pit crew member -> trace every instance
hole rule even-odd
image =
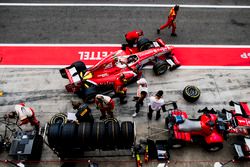
[[[113,115],[113,112],[115,104],[113,100],[108,96],[103,95],[99,94],[97,94],[95,98],[95,102],[97,109],[99,109],[101,111],[101,115],[100,120],[106,119],[107,117],[106,112],[111,118],[115,117]]]

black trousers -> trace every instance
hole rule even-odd
[[[149,107],[148,118],[151,119],[152,119],[152,114],[154,111],[151,107],[150,105]],[[156,113],[156,119],[159,119],[161,115],[160,112],[160,110],[157,110]]]

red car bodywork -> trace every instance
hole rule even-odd
[[[186,130],[182,130],[180,127],[181,124],[175,124],[174,126],[174,130],[175,138],[189,142],[193,141],[192,140],[192,136],[194,136],[198,135],[203,136],[206,142],[207,143],[209,144],[215,142],[222,142],[224,141],[223,137],[217,130],[217,129],[208,125],[208,122],[211,121],[215,124],[217,119],[217,116],[214,114],[210,114],[209,116],[205,114],[202,114],[200,118],[197,120],[189,120],[194,123],[199,123],[200,127],[199,127],[196,129],[195,130],[190,128],[190,131]],[[172,112],[172,115],[175,116],[179,115],[185,118],[184,123],[186,119],[188,119],[186,112],[180,111],[179,110],[177,111]]]
[[[66,87],[67,91],[70,92],[75,93],[84,97],[92,96],[98,93],[104,93],[108,90],[113,90],[115,85],[114,86],[114,81],[122,75],[120,74],[124,74],[127,81],[129,82],[134,80],[134,81],[141,77],[141,69],[146,65],[159,60],[163,61],[167,63],[168,58],[166,57],[172,54],[173,46],[166,46],[164,42],[160,39],[155,40],[157,41],[152,41],[149,48],[139,52],[140,48],[131,48],[127,47],[123,50],[119,50],[110,54],[92,67],[87,69],[82,73],[73,65],[60,70],[63,78],[68,78],[69,83]]]
[[[169,128],[170,139],[176,144],[175,142],[179,143],[192,142],[196,141],[200,142],[210,151],[217,151],[222,148],[224,139],[222,131],[218,129],[217,123],[217,119],[218,119],[216,114],[207,113],[203,113],[199,118],[200,119],[188,119],[187,113],[183,111],[176,109],[178,110],[172,110],[167,119],[166,118],[166,123],[168,130]],[[212,148],[213,144],[216,148]]]

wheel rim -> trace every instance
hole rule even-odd
[[[198,94],[198,93],[197,89],[193,87],[189,87],[187,91],[190,96],[197,96]]]
[[[162,74],[167,70],[167,66],[165,65],[163,65],[159,67],[158,70],[158,74]]]

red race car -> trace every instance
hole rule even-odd
[[[86,68],[84,62],[78,61],[67,67],[60,70],[62,77],[68,79],[70,83],[66,86],[66,90],[76,94],[80,97],[88,101],[92,99],[95,95],[100,93],[105,94],[114,90],[115,82],[120,76],[124,74],[125,78],[129,83],[135,81],[141,77],[142,69],[145,65],[152,64],[153,66],[153,70],[156,75],[160,75],[164,73],[168,70],[172,70],[180,66],[180,64],[176,58],[172,53],[173,47],[171,46],[166,46],[163,40],[159,38],[154,41],[151,41],[145,38],[141,38],[137,43],[137,47],[130,48],[126,45],[122,45],[122,49],[112,53],[90,68]]]
[[[225,109],[224,108],[220,114],[223,121],[227,122],[227,133],[230,135],[238,135],[249,136],[250,134],[250,110],[247,103],[245,102],[241,102],[237,103],[237,102],[230,101],[229,104],[229,105],[234,107],[233,109],[229,111]]]
[[[216,113],[213,109],[209,111],[207,108],[203,108],[205,109],[197,111],[200,113],[204,113],[197,119],[189,119],[186,112],[180,110],[175,107],[175,109],[171,110],[170,111],[165,121],[166,127],[169,131],[169,141],[170,147],[174,148],[178,148],[182,147],[187,143],[196,142],[202,144],[207,151],[209,151],[213,152],[218,151],[223,148],[224,134],[225,127],[218,121]]]

